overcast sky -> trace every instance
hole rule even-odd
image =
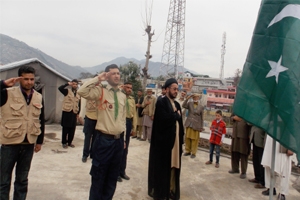
[[[147,38],[144,31],[146,15],[146,6],[151,4],[151,0],[76,0],[18,0],[0,0],[1,17],[0,30],[4,34],[24,42],[30,46],[34,47],[59,60],[71,65],[78,65],[82,67],[91,67],[121,56],[140,60],[145,58],[147,43]],[[186,0],[185,50],[184,66],[201,74],[206,74],[212,77],[218,77],[220,72],[221,50],[223,32],[227,33],[224,75],[226,77],[233,76],[236,69],[242,69],[246,58],[255,24],[261,0]],[[166,0],[153,0],[151,25],[155,32],[151,49],[152,61],[160,62],[162,53],[170,1]]]

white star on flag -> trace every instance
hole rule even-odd
[[[274,76],[276,77],[276,82],[278,85],[278,81],[279,73],[280,73],[289,69],[281,65],[282,57],[282,55],[277,63],[273,61],[269,61],[268,59],[268,62],[271,67],[271,69],[267,75],[266,78]]]

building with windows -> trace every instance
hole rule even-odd
[[[236,93],[236,88],[234,87],[227,87],[227,89],[206,89],[207,97],[207,107],[211,109],[219,109],[229,111],[232,106],[233,105]]]

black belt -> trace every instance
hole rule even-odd
[[[107,138],[114,139],[119,139],[124,136],[124,132],[123,132],[120,134],[115,135],[109,134],[104,133],[99,131],[99,134]]]
[[[133,118],[126,118],[126,120],[133,120]]]

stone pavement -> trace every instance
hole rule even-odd
[[[77,126],[74,140],[75,148],[63,149],[61,145],[61,126],[57,124],[46,125],[46,131],[45,142],[40,152],[34,155],[29,176],[29,189],[27,199],[30,200],[87,200],[89,195],[90,179],[89,171],[91,166],[90,158],[86,163],[82,163],[81,159],[82,155],[82,149],[84,136],[82,132],[82,126]],[[267,200],[270,198],[261,195],[262,189],[255,189],[253,184],[248,182],[248,178],[253,178],[253,168],[252,163],[248,165],[247,179],[240,179],[238,174],[233,175],[228,173],[230,166],[230,159],[227,157],[220,157],[220,168],[215,168],[214,165],[205,165],[209,155],[207,151],[199,148],[196,159],[182,156],[181,185],[181,199],[184,200],[251,200]],[[152,199],[147,194],[147,178],[149,143],[145,141],[139,141],[135,139],[131,139],[129,148],[127,170],[127,174],[131,179],[128,181],[118,182],[115,194],[113,199],[118,200],[148,200]],[[296,176],[292,175],[290,182],[290,193],[287,197],[288,200],[300,200],[300,193],[291,186],[296,180]],[[274,196],[274,200],[278,196]]]

